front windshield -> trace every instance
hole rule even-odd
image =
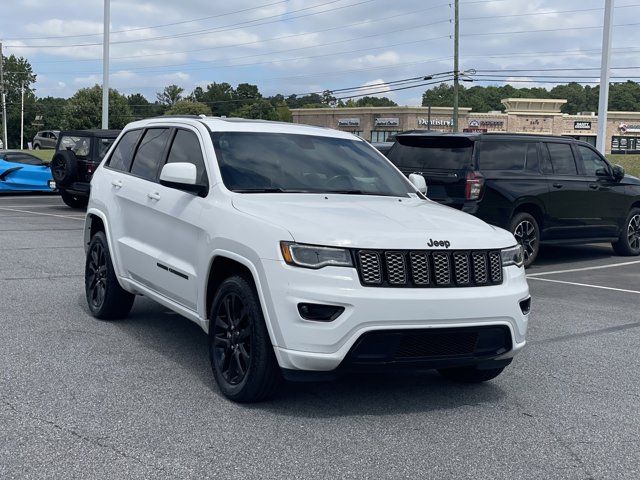
[[[362,141],[339,138],[278,133],[238,132],[219,132],[212,135],[218,161],[225,186],[230,190],[243,193],[259,192],[336,193],[393,196],[407,196],[414,191],[403,175],[398,172],[368,144]]]

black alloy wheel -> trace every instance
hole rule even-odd
[[[123,289],[119,283],[112,263],[107,240],[104,232],[99,231],[92,238],[87,253],[85,265],[85,291],[87,303],[92,315],[98,319],[107,320],[125,318],[129,313],[134,303],[135,295]]]
[[[214,377],[221,392],[228,398],[237,402],[254,402],[263,400],[274,394],[281,379],[280,369],[276,359],[273,345],[268,332],[256,288],[252,278],[247,275],[233,275],[224,280],[219,286],[213,299],[210,311],[209,346],[209,354]]]
[[[235,292],[231,292],[222,298],[215,315],[215,319],[213,336],[215,360],[224,379],[231,385],[238,385],[243,381],[249,369],[251,357],[251,326],[248,318],[249,313],[242,299]]]
[[[107,261],[104,247],[101,243],[97,242],[92,245],[88,254],[87,265],[87,298],[93,310],[98,310],[103,306],[106,295],[107,281]]]

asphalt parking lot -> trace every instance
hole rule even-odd
[[[83,290],[82,212],[68,208],[55,196],[0,197],[0,478],[176,478],[197,477],[242,478],[488,478],[585,479],[640,478],[640,371],[637,351],[640,344],[640,259],[616,257],[608,245],[545,249],[538,264],[529,270],[533,304],[527,348],[499,378],[481,386],[460,386],[433,375],[349,377],[334,383],[286,385],[274,400],[244,407],[225,400],[215,386],[208,363],[206,336],[196,325],[141,297],[127,320],[109,323],[95,320],[87,313]]]

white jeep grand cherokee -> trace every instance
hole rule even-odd
[[[280,378],[325,377],[344,371],[398,368],[438,369],[445,377],[468,382],[486,381],[497,376],[525,344],[530,299],[522,262],[522,253],[511,233],[490,226],[471,216],[425,199],[418,179],[415,187],[391,163],[366,142],[348,133],[300,125],[208,117],[204,118],[157,118],[131,123],[123,131],[93,176],[86,220],[86,296],[91,313],[102,320],[127,316],[137,295],[145,295],[199,324],[209,336],[212,371],[223,394],[236,401],[257,401],[274,392]]]

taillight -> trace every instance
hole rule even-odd
[[[482,188],[484,183],[484,178],[477,172],[473,171],[469,171],[466,176],[465,198],[468,200],[476,200],[480,198],[482,192]]]

